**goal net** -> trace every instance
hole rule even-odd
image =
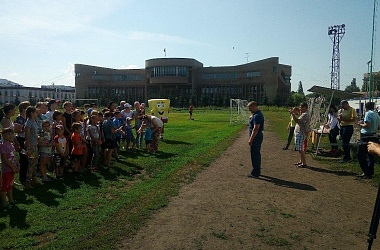
[[[248,123],[249,113],[247,108],[248,102],[247,100],[235,99],[230,99],[230,122],[231,124],[238,123]]]

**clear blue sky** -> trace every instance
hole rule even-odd
[[[330,71],[332,52],[332,42],[327,34],[328,26],[345,23],[346,33],[342,40],[340,48],[341,60],[341,90],[351,83],[352,78],[357,78],[357,83],[361,87],[363,75],[367,70],[367,63],[370,59],[372,23],[373,0],[354,1],[276,0],[198,0],[188,1],[150,0],[108,1],[104,0],[32,1],[0,0],[0,77],[28,86],[37,86],[54,83],[75,86],[73,64],[78,63],[114,68],[144,68],[146,59],[164,57],[163,49],[166,48],[167,57],[187,57],[196,59],[206,66],[218,66],[243,64],[247,61],[245,53],[249,53],[249,62],[276,56],[280,58],[280,63],[292,65],[292,90],[296,90],[301,80],[305,91],[314,85],[330,87]],[[380,55],[375,42],[374,71],[379,71]]]

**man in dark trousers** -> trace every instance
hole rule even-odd
[[[264,117],[261,111],[259,110],[258,105],[255,101],[250,101],[247,106],[249,110],[252,114],[249,120],[249,138],[248,142],[250,146],[251,158],[252,165],[253,169],[248,177],[253,178],[259,178],[261,171],[261,146],[263,139],[263,134],[262,132],[264,128]]]

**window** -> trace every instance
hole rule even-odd
[[[106,76],[102,75],[93,75],[92,78],[94,80],[104,80],[102,81],[106,80]]]
[[[204,73],[206,74],[202,74],[202,79],[207,80],[215,79],[218,80],[222,80],[237,79],[237,73]]]
[[[250,71],[252,72],[247,72],[246,75],[248,77],[257,77],[261,76],[261,72],[259,71]]]

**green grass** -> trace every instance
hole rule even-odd
[[[63,182],[54,181],[32,190],[25,190],[19,186],[15,187],[14,196],[20,203],[10,211],[0,213],[0,248],[28,248],[36,246],[46,248],[114,248],[122,238],[131,236],[143,225],[145,220],[151,216],[152,212],[167,205],[170,197],[176,195],[181,185],[192,181],[198,172],[207,166],[237,138],[238,132],[245,126],[241,125],[233,126],[229,124],[229,112],[225,110],[212,111],[206,110],[195,110],[194,115],[195,121],[189,121],[187,111],[173,111],[169,117],[169,122],[165,127],[165,139],[160,141],[159,152],[155,155],[151,155],[139,150],[133,150],[129,152],[122,151],[121,155],[122,161],[109,170],[103,170],[94,174],[87,174],[77,180],[70,176]]]

